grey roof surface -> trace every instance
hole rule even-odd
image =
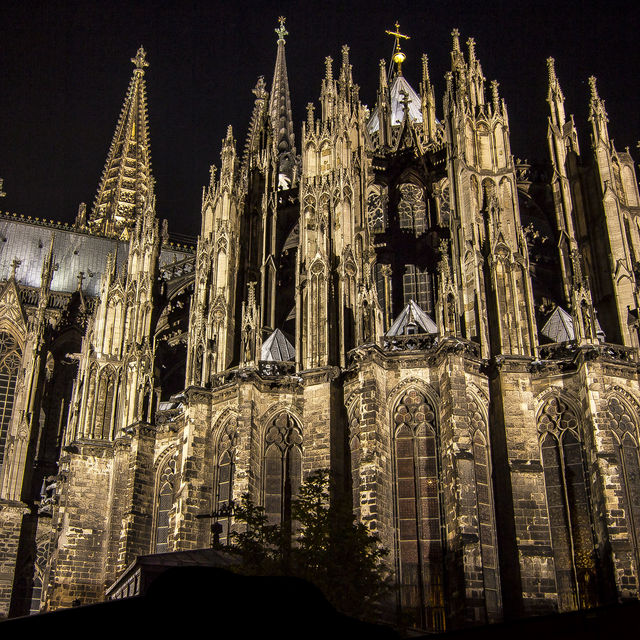
[[[285,336],[280,329],[276,329],[264,342],[261,349],[261,361],[277,361],[281,362],[294,360],[295,356],[295,349]]]
[[[410,300],[409,302],[395,320],[385,335],[389,337],[401,335],[407,335],[407,328],[410,323],[414,323],[422,330],[417,333],[434,334],[438,332],[437,326],[428,314],[422,310],[414,300]]]
[[[541,334],[548,338],[555,343],[567,342],[575,339],[573,320],[570,314],[558,305],[554,310],[541,330]]]
[[[119,269],[128,257],[129,241],[122,241],[38,224],[20,220],[0,219],[0,280],[7,280],[12,272],[12,261],[17,258],[21,263],[16,272],[16,279],[19,284],[40,288],[42,266],[49,250],[52,235],[55,234],[54,245],[54,260],[58,267],[54,274],[51,287],[52,291],[65,292],[74,292],[77,288],[79,271],[84,273],[83,290],[87,295],[95,296],[99,295],[100,281],[104,271],[108,254],[118,249],[117,265]],[[160,260],[161,264],[181,260],[191,254],[186,251],[163,248]]]
[[[409,115],[411,120],[417,122],[421,123],[423,120],[421,108],[421,99],[403,76],[397,75],[393,81],[390,90],[391,112],[391,122],[392,126],[397,125],[402,123],[404,116],[404,108],[402,103],[403,97],[401,91],[408,93],[409,105]],[[367,125],[367,129],[371,134],[379,130],[379,116],[377,106]]]

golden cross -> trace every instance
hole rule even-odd
[[[401,67],[402,63],[406,58],[405,54],[401,51],[400,44],[400,39],[410,39],[410,37],[399,32],[400,25],[397,21],[395,24],[395,31],[386,30],[386,34],[394,36],[394,52],[392,57],[393,61],[397,64],[397,70],[399,75],[402,75],[401,71]],[[391,75],[391,68],[390,73]]]
[[[288,33],[285,28],[284,25],[286,18],[282,16],[281,15],[278,19],[280,24],[279,28],[276,28],[275,31],[278,36],[278,42],[283,41],[281,42],[285,42],[284,36],[288,35]]]
[[[392,31],[386,30],[386,33],[395,37],[395,42],[397,47],[399,38],[408,39],[410,39],[410,36],[405,35],[399,32],[400,25],[396,21],[395,26],[396,31]]]

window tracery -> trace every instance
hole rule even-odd
[[[410,183],[407,183],[397,186],[400,193],[400,200],[398,206],[398,216],[400,228],[412,230],[417,235],[424,233],[426,226],[426,208],[423,191],[419,186]]]
[[[21,360],[21,350],[15,338],[8,332],[0,331],[0,466],[4,460],[6,441],[13,408],[14,404],[16,383]]]
[[[169,538],[170,512],[173,506],[176,486],[176,462],[174,457],[170,457],[164,464],[159,478],[158,485],[156,521],[155,553],[163,553],[169,551]]]
[[[597,567],[591,519],[591,510],[580,438],[578,432],[578,419],[573,409],[559,397],[553,397],[546,402],[538,416],[538,428],[541,435],[541,451],[547,498],[547,503],[560,605],[560,610],[591,607],[597,605]]]
[[[439,476],[437,452],[435,411],[429,400],[417,390],[409,390],[401,399],[393,413],[396,484],[396,503],[401,607],[411,615],[417,625],[430,630],[443,630],[444,626],[443,551],[441,532]]]
[[[285,522],[291,522],[291,500],[298,492],[302,477],[302,433],[299,427],[292,417],[286,413],[281,413],[273,419],[265,435],[265,448],[264,502],[265,512],[271,523]]]

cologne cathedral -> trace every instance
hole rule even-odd
[[[196,247],[172,245],[166,224],[157,219],[147,117],[145,50],[140,47],[92,208],[81,205],[74,225],[1,214],[0,231],[0,614],[14,616],[102,601],[130,574],[129,593],[137,593],[132,567],[140,557],[209,549],[213,542],[211,515],[248,493],[274,523],[285,519],[301,482],[315,469],[330,469],[333,491],[352,496],[355,517],[381,538],[396,582],[395,605],[417,630],[438,631],[518,617],[575,610],[639,598],[640,577],[640,203],[633,159],[609,140],[607,112],[593,77],[589,81],[589,149],[580,149],[552,58],[548,58],[548,161],[537,165],[513,159],[507,106],[495,81],[487,83],[472,37],[463,45],[454,29],[444,96],[436,101],[426,57],[407,71],[421,79],[413,85],[405,74],[398,26],[392,62],[380,61],[378,92],[365,107],[344,45],[339,64],[327,57],[317,104],[309,104],[301,127],[293,121],[287,71],[284,20],[279,21],[272,83],[257,79],[244,146],[230,126],[202,194],[201,228]],[[228,514],[215,536],[225,544],[234,520]]]

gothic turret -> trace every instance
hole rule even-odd
[[[145,69],[148,65],[144,49],[140,47],[133,61],[135,67],[118,121],[102,175],[92,211],[87,221],[87,226],[91,231],[102,234],[127,239],[137,217],[143,214],[147,194],[150,189],[151,169],[145,77]]]

